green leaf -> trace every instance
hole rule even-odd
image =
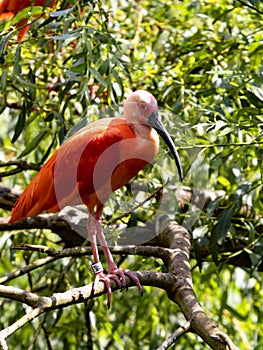
[[[128,224],[127,226],[130,227],[136,227],[138,222],[137,214],[134,212],[132,212],[129,219]]]
[[[231,184],[230,181],[226,178],[222,176],[218,176],[217,181],[226,188],[230,188]]]
[[[220,245],[224,242],[225,238],[226,238],[230,228],[232,215],[233,213],[233,208],[232,206],[223,212],[223,214],[220,219],[217,226],[217,243]]]
[[[17,76],[21,74],[20,57],[21,51],[21,47],[19,44],[16,49],[14,59],[13,73],[16,77]]]
[[[109,62],[109,60],[107,59],[103,61],[99,68],[99,71],[101,75],[108,74],[110,65]]]
[[[250,102],[256,107],[259,108],[263,108],[263,100],[262,100],[253,93],[250,91],[246,90],[245,93],[245,94]]]
[[[121,91],[123,97],[124,91],[123,82],[121,78],[115,70],[114,68],[112,71],[112,72],[116,80],[116,81],[118,84]]]
[[[210,247],[212,257],[214,262],[217,263],[218,263],[218,251],[217,236],[218,238],[217,230],[217,226],[211,233],[211,237],[209,243],[209,249]]]
[[[238,187],[234,192],[234,196],[237,207],[240,208],[242,203],[242,199],[244,195],[248,192],[250,187],[249,186],[248,184],[243,184],[239,186]]]
[[[0,63],[4,63],[1,61],[4,61],[4,57],[3,57],[5,52],[6,46],[9,40],[14,34],[14,32],[10,32],[9,34],[5,35],[1,41],[0,42]]]
[[[40,131],[38,135],[31,141],[25,149],[18,157],[19,158],[21,158],[27,155],[35,149],[36,149],[41,141],[46,135],[48,133],[48,129],[46,127],[44,130]]]
[[[74,10],[74,6],[72,7],[64,10],[60,10],[55,12],[51,12],[48,14],[52,17],[59,17],[64,16],[70,13]]]
[[[61,35],[56,35],[52,36],[52,39],[60,41],[63,41],[63,46],[67,46],[73,41],[77,40],[80,34],[79,33],[74,31],[74,33],[69,33]]]
[[[236,128],[235,126],[227,126],[229,127],[225,127],[218,135],[218,137],[219,137],[235,132]]]
[[[71,128],[67,134],[67,138],[72,136],[75,133],[87,125],[87,119],[82,119],[81,121]]]
[[[18,12],[15,17],[11,20],[11,24],[13,25],[19,22],[23,19],[25,18],[29,18],[29,10],[30,12],[30,18],[32,15],[32,17],[36,15],[41,15],[43,12],[43,7],[41,6],[34,6],[30,7],[31,6],[27,7]]]
[[[1,80],[1,87],[2,91],[4,91],[6,87],[7,79],[7,71],[4,69],[2,69]]]
[[[89,69],[90,73],[94,76],[96,80],[106,88],[107,88],[108,84],[107,83],[98,71],[91,67],[89,67]]]
[[[202,271],[202,264],[203,260],[202,255],[200,244],[198,244],[195,240],[194,243],[194,247],[195,259],[196,257],[198,267],[200,272]]]
[[[11,143],[14,143],[18,138],[23,130],[25,124],[26,118],[26,105],[24,102],[20,113],[18,119],[15,129],[15,132],[13,137],[11,141]]]
[[[211,218],[214,213],[218,208],[221,200],[222,200],[223,196],[220,196],[216,198],[216,199],[209,203],[208,207],[207,208],[207,217],[210,218]]]
[[[60,144],[62,144],[67,134],[67,130],[65,126],[66,125],[62,125],[62,126],[59,131],[59,140]]]
[[[56,134],[55,134],[50,144],[42,158],[40,164],[43,164],[47,159],[53,147],[56,142]]]
[[[68,81],[65,85],[64,89],[60,89],[59,96],[59,98],[60,104],[72,88],[74,86],[75,82],[70,80],[71,81]]]

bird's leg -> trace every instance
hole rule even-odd
[[[89,215],[87,227],[93,255],[94,259],[94,264],[91,265],[92,269],[92,270],[96,275],[93,285],[93,291],[95,291],[99,282],[99,281],[103,281],[105,283],[107,291],[108,301],[108,308],[110,307],[111,295],[111,293],[110,278],[114,279],[117,284],[119,288],[123,288],[121,283],[116,275],[111,276],[107,276],[109,275],[103,273],[103,269],[101,264],[100,262],[98,249],[96,240],[96,236],[100,230],[103,230],[100,228],[101,224],[101,220],[98,222],[91,213]],[[114,263],[113,259],[109,250],[108,248],[108,250],[113,264],[117,267]],[[105,243],[106,241],[104,237]]]
[[[99,211],[98,209],[96,218],[98,219],[96,220],[97,226],[97,233],[98,239],[103,249],[108,265],[108,274],[107,274],[102,277],[107,279],[106,280],[110,281],[110,279],[113,279],[121,289],[126,287],[126,282],[125,275],[129,276],[130,278],[137,286],[140,294],[143,292],[142,287],[139,280],[135,274],[131,271],[126,269],[125,270],[119,269],[115,263],[102,230],[102,224],[101,211]],[[107,285],[107,283],[105,280],[105,284]],[[109,299],[109,295],[108,293],[108,297]]]
[[[91,246],[94,259],[94,264],[98,264],[100,263],[98,250],[96,240],[97,229],[96,224],[96,220],[92,214],[90,212],[88,219],[87,227],[89,239],[91,243]]]
[[[94,263],[92,266],[92,270],[96,275],[93,286],[93,290],[95,290],[99,282],[99,281],[103,281],[106,287],[108,299],[108,308],[110,307],[111,297],[111,290],[110,281],[114,280],[120,289],[126,288],[126,284],[125,275],[129,276],[130,278],[137,286],[140,294],[142,294],[142,288],[138,278],[134,273],[129,270],[122,270],[118,268],[114,261],[111,253],[108,247],[107,242],[103,233],[102,226],[101,211],[97,211],[96,219],[91,213],[88,220],[88,232],[93,254],[94,259]],[[99,255],[96,240],[96,235],[103,249],[108,265],[108,273],[103,273],[103,269],[99,259]]]

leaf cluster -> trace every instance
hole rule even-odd
[[[113,242],[118,239],[122,227],[140,226],[164,213],[189,229],[193,235],[193,277],[200,300],[235,339],[242,349],[261,349],[263,332],[258,326],[262,321],[262,275],[257,271],[262,266],[263,246],[262,211],[263,194],[262,190],[263,130],[262,3],[258,1],[150,1],[59,1],[56,11],[37,18],[32,16],[42,13],[42,8],[36,8],[30,16],[31,26],[25,40],[19,44],[16,39],[17,31],[13,26],[27,14],[23,11],[10,23],[1,23],[0,50],[1,89],[0,100],[0,158],[5,163],[16,158],[41,166],[68,135],[87,123],[109,114],[113,116],[128,90],[145,89],[154,94],[160,106],[160,113],[179,150],[185,173],[184,184],[196,188],[226,191],[224,198],[217,198],[208,205],[196,197],[186,205],[187,209],[180,207],[173,193],[177,184],[174,164],[168,159],[166,150],[162,145],[156,161],[139,174],[136,180],[112,197],[105,208],[104,221],[111,224],[108,231],[114,231]],[[114,307],[106,317],[102,299],[97,299],[94,303],[52,312],[23,329],[23,342],[40,349],[42,341],[46,348],[85,348],[92,340],[94,349],[154,348],[181,324],[182,315],[175,306],[168,305],[164,292],[147,287],[142,301],[132,292],[114,295]],[[71,262],[65,259],[19,278],[19,287],[45,294],[84,284],[91,278],[86,257]],[[0,275],[5,273],[42,257],[34,253],[27,254],[11,251],[11,245],[26,242],[57,247],[61,243],[56,235],[44,230],[29,233],[1,234]],[[0,301],[0,325],[6,327],[25,311],[22,305]],[[155,259],[136,259],[130,258],[122,264],[132,269],[166,269]],[[23,189],[33,176],[33,170],[2,178],[6,186],[18,185]],[[168,201],[162,200],[157,195],[144,202],[149,192],[153,193],[167,181]],[[181,348],[200,348],[195,338],[189,336],[181,340]],[[10,345],[22,346],[18,332],[12,339]],[[227,265],[233,260],[238,268]],[[201,254],[208,247],[209,255]],[[32,332],[37,333],[32,343]],[[131,210],[143,202],[139,209]],[[14,169],[9,164],[5,170]]]

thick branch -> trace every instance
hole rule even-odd
[[[70,225],[63,217],[57,214],[42,214],[32,218],[23,219],[12,224],[8,224],[7,221],[9,219],[2,219],[0,222],[0,231],[6,231],[34,229],[49,229],[53,232],[58,234],[66,245],[71,246],[81,245],[85,241],[84,237],[80,236],[78,232],[74,230],[74,225]],[[82,212],[82,216],[78,218],[79,227],[78,231],[80,231],[82,225],[83,227],[83,236],[86,231],[86,224],[87,216],[84,220]],[[78,216],[79,212],[73,209],[71,211],[72,215],[71,218],[73,219]]]
[[[91,299],[93,299],[105,293],[105,286],[103,282],[99,282],[97,286],[97,290],[93,292],[93,282],[86,286],[71,289],[62,293],[55,293],[49,297],[45,297],[39,296],[34,293],[28,292],[17,288],[0,285],[0,297],[3,297],[22,302],[34,308],[28,313],[11,325],[0,332],[0,344],[6,344],[5,342],[6,338],[44,312],[61,308],[76,304],[82,303]],[[156,287],[163,288],[170,285],[170,274],[151,272],[153,271],[141,271],[135,273],[140,280],[142,285],[154,286]],[[135,282],[131,281],[126,275],[126,283],[127,287],[133,286]],[[111,281],[111,287],[113,291],[119,288],[114,281]]]
[[[11,188],[0,186],[0,208],[7,210],[11,210],[12,207],[15,202],[19,197],[21,193],[22,192],[14,188]]]
[[[186,230],[175,223],[171,223],[165,231],[159,237],[161,245],[166,245],[170,248],[140,247],[118,247],[114,249],[116,253],[125,251],[128,255],[130,253],[155,255],[163,259],[168,265],[170,273],[157,273],[150,271],[135,272],[142,285],[154,286],[165,290],[172,301],[177,303],[191,325],[191,330],[202,337],[213,349],[226,349],[226,344],[232,349],[236,349],[229,338],[219,328],[216,324],[207,317],[199,303],[193,290],[191,274],[189,263],[190,249],[190,241],[189,236]],[[104,293],[105,286],[103,282],[100,282],[97,289],[93,294],[92,284],[78,288],[74,288],[63,293],[56,293],[49,297],[42,297],[30,292],[11,287],[0,285],[0,296],[22,302],[34,308],[33,310],[0,333],[0,342],[4,344],[6,338],[34,318],[47,311],[56,309],[83,302],[99,296]],[[39,247],[33,247],[34,250],[38,249],[51,255],[49,258],[53,258],[59,255],[61,257],[71,253],[71,256],[88,253],[89,248],[85,247],[81,248],[67,249],[60,252],[46,249],[41,246]],[[127,286],[133,285],[133,281],[126,277],[126,282]],[[118,288],[113,280],[111,283],[112,291]]]
[[[48,254],[50,255],[44,258],[36,260],[32,263],[25,266],[4,276],[0,277],[0,284],[5,284],[10,281],[16,278],[34,270],[40,267],[47,265],[56,260],[61,259],[67,257],[78,257],[82,256],[91,255],[92,251],[91,247],[78,247],[65,249],[58,251],[43,246],[21,245],[12,249],[36,251]],[[116,255],[120,254],[145,256],[146,257],[154,257],[166,260],[171,253],[171,250],[167,248],[147,246],[129,246],[121,247],[115,246],[110,248],[112,253]],[[99,246],[99,251],[103,254],[103,249]]]
[[[58,214],[43,214],[33,218],[29,218],[12,224],[7,224],[8,218],[4,218],[0,219],[0,231],[8,231],[26,229],[33,229],[37,228],[42,229],[46,228],[59,235],[66,246],[70,247],[80,245],[85,241],[86,232],[87,215],[81,210],[74,208],[66,208]],[[133,229],[129,228],[127,235],[124,230],[118,242],[121,246],[126,245],[137,244],[143,240],[146,244],[155,245],[160,245],[158,234],[167,224],[167,216],[158,217],[158,222],[153,223],[149,222],[145,227],[137,227]],[[217,248],[220,254],[227,253],[235,253],[240,251],[240,254],[227,258],[226,262],[231,265],[251,268],[251,261],[248,253],[244,250],[247,246],[246,241],[236,239],[235,242],[229,240]],[[203,241],[200,247],[200,252],[203,259],[206,259],[211,253],[209,242],[207,239],[207,243],[205,246]],[[259,271],[263,271],[263,261],[257,268]],[[247,210],[245,215],[251,215],[251,211]],[[209,199],[213,199],[212,193],[211,191]],[[192,247],[192,254],[194,258],[194,251]],[[253,245],[249,248],[253,250]],[[243,206],[241,209],[246,210]],[[11,198],[14,194],[10,194]],[[260,230],[259,225],[257,230]]]
[[[167,262],[170,272],[174,278],[174,284],[172,289],[167,290],[168,295],[171,300],[177,303],[185,316],[185,318],[191,322],[191,330],[203,338],[206,343],[213,349],[237,349],[232,342],[216,323],[208,318],[198,300],[194,292],[189,259],[190,261],[191,238],[189,233],[181,226],[174,222],[171,222],[167,229],[162,232],[159,239],[162,241],[162,245],[165,245],[174,251],[170,256]]]

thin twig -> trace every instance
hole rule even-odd
[[[245,2],[246,1],[238,0],[238,2],[239,2],[245,6],[250,8],[260,14],[263,15],[263,12],[258,9],[254,6],[252,6],[252,5]]]
[[[12,247],[12,249],[21,250],[37,251],[52,255],[47,257],[37,260],[32,263],[25,266],[7,275],[0,278],[0,284],[5,284],[11,280],[21,276],[38,268],[53,262],[56,260],[61,259],[67,257],[76,257],[80,256],[91,255],[92,251],[91,247],[82,247],[68,248],[60,251],[56,251],[53,249],[49,249],[44,246],[34,245],[30,245],[22,244],[24,245],[16,246]],[[137,255],[142,256],[152,256],[157,258],[166,259],[172,251],[167,248],[147,246],[114,246],[110,248],[112,253],[120,255],[121,254]],[[102,252],[103,250],[100,246],[99,250]]]
[[[39,259],[30,264],[27,265],[21,268],[0,278],[0,284],[4,284],[14,279],[23,275],[40,267],[50,263],[58,259],[59,258],[47,256],[49,257],[47,257],[42,259]]]
[[[153,193],[146,197],[143,201],[139,203],[129,210],[124,212],[124,213],[119,216],[114,218],[115,219],[110,220],[105,224],[108,225],[109,225],[114,223],[131,214],[139,208],[141,207],[147,202],[154,197],[163,190],[163,188],[167,185],[168,181],[166,181],[163,185],[157,188]]]
[[[13,175],[14,175],[25,170],[38,170],[40,169],[40,165],[35,163],[28,163],[24,161],[14,160],[15,161],[1,162],[0,160],[0,167],[4,167],[15,166],[17,167],[14,169],[9,170],[1,172],[0,173],[0,179],[6,177]]]
[[[191,324],[189,320],[185,325],[180,327],[171,335],[161,344],[162,345],[155,350],[165,350],[169,348],[172,345],[183,335],[190,330]]]

